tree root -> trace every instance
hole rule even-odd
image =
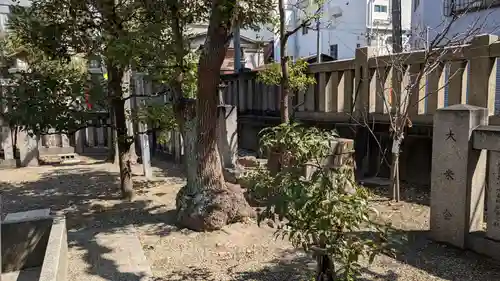
[[[223,187],[218,189],[202,188],[191,188],[187,185],[181,188],[176,198],[177,218],[180,225],[196,231],[211,231],[218,230],[226,225],[242,221],[246,218],[255,217],[255,212],[250,206],[246,200],[242,189],[237,185],[226,183]],[[196,192],[191,191],[196,189]]]

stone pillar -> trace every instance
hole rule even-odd
[[[13,160],[14,158],[14,153],[12,139],[12,133],[10,128],[5,126],[2,126],[2,147],[4,150],[4,159],[8,161]]]
[[[489,114],[493,116],[495,108],[495,88],[497,73],[497,58],[490,56],[490,50],[489,45],[497,42],[499,36],[486,34],[475,37],[471,42],[470,50],[472,50],[474,54],[470,60],[469,67],[470,66],[468,104],[484,107],[488,108]]]
[[[237,119],[237,107],[230,105],[219,105],[218,108],[218,145],[219,153],[221,157],[221,161],[224,168],[233,168],[235,164],[238,151]]]
[[[39,166],[38,157],[39,157],[38,144],[39,136],[30,136],[27,132],[21,131],[23,132],[19,132],[18,143],[19,143],[20,159],[20,163],[21,167],[34,166]]]
[[[86,139],[88,147],[93,147],[95,146],[95,142],[94,127],[88,127],[84,130],[86,130]]]
[[[486,181],[486,150],[472,150],[471,136],[474,129],[480,125],[488,125],[488,110],[484,108],[468,105],[460,104],[437,110],[434,119],[432,155],[431,190],[431,204],[430,227],[431,236],[434,240],[447,243],[461,248],[465,248],[465,240],[469,232],[481,230],[482,226],[484,209],[484,196]]]
[[[374,48],[368,47],[356,49],[355,56],[355,83],[354,81],[355,88],[354,90],[357,95],[353,115],[356,120],[361,120],[370,113],[375,112],[375,103],[373,99],[374,95],[370,95],[371,91],[370,83],[374,74],[370,70],[368,63],[369,59],[374,56],[375,51]],[[370,137],[368,129],[362,126],[356,126],[355,147],[356,175],[358,179],[363,178],[367,170],[367,159],[370,159],[368,148]]]
[[[151,179],[153,177],[152,172],[150,153],[150,150],[149,135],[145,133],[144,134],[140,134],[141,155],[143,168],[144,175],[147,179]],[[142,123],[139,129],[143,131],[147,131],[147,125]]]
[[[70,147],[70,142],[68,136],[65,134],[61,134],[61,143],[62,147]]]
[[[105,145],[105,137],[104,130],[106,130],[102,127],[98,127],[97,130],[97,141],[98,147],[104,147]]]
[[[80,154],[84,152],[85,138],[85,133],[86,129],[82,129],[75,132],[75,151]]]
[[[487,206],[487,222],[486,235],[487,237],[500,242],[500,151],[489,151],[489,166]]]

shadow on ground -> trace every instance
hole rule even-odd
[[[500,280],[500,266],[497,262],[469,251],[463,251],[427,240],[428,235],[427,231],[400,231],[395,233],[393,239],[398,242],[392,245],[397,253],[394,258],[384,255],[378,257],[376,263],[369,267],[362,270],[362,276],[358,276],[355,280],[364,281],[395,281],[418,280],[429,280],[429,276],[441,280],[480,281],[495,281]],[[282,280],[302,281],[313,280],[315,265],[311,258],[304,255],[289,260],[281,258],[271,262],[269,266],[262,270],[245,272],[235,272],[233,280],[238,281],[250,280],[257,281]],[[409,271],[410,266],[418,270]],[[188,278],[179,280],[197,280]],[[420,276],[412,275],[413,272]]]
[[[118,186],[118,173],[97,170],[89,165],[70,169],[53,169],[40,175],[40,179],[35,182],[12,183],[0,181],[0,188],[4,200],[3,209],[4,213],[30,210],[40,208],[50,208],[55,211],[64,211],[67,218],[70,248],[82,249],[87,253],[85,259],[88,264],[88,274],[97,275],[106,280],[140,280],[143,276],[120,272],[114,261],[106,258],[106,254],[114,250],[101,245],[91,237],[84,243],[71,232],[94,228],[98,228],[110,233],[128,225],[154,225],[165,232],[176,231],[175,220],[175,213],[171,206],[153,205],[150,201],[141,199],[131,202],[121,202]],[[405,237],[407,241],[398,248],[400,252],[395,261],[386,257],[381,257],[386,267],[381,270],[374,268],[366,269],[361,280],[407,280],[412,276],[403,276],[404,267],[411,266],[436,277],[446,280],[474,281],[483,280],[500,280],[500,269],[499,265],[485,258],[470,252],[461,251],[431,242],[427,238],[427,233],[422,231],[398,232],[399,237]],[[236,268],[229,272],[234,281],[253,280],[257,281],[272,280],[304,280],[311,272],[311,259],[306,256],[291,258],[280,258],[271,262],[262,270],[239,272]],[[194,267],[178,273],[176,277],[155,280],[211,280],[210,273],[203,269]],[[179,175],[178,171],[169,170],[169,164],[163,164],[164,169],[160,169],[163,175]],[[149,182],[136,182],[136,189],[144,191],[152,187]],[[99,256],[101,265],[106,266],[105,270],[94,266],[95,252]],[[108,205],[102,204],[103,200],[111,203]]]
[[[423,205],[430,206],[430,187],[424,186],[416,186],[409,184],[405,183],[401,183],[400,192],[400,197],[401,201]],[[365,184],[365,187],[369,190],[375,195],[383,200],[387,198],[392,198],[392,188],[389,186],[383,186],[371,185]]]
[[[91,165],[81,165],[77,167],[53,168],[46,170],[41,170],[40,177],[37,181],[29,181],[17,183],[7,182],[0,182],[0,189],[3,201],[3,215],[12,212],[17,212],[43,208],[49,208],[54,212],[62,212],[66,215],[68,232],[68,245],[78,250],[84,250],[87,264],[87,272],[107,280],[142,280],[143,275],[139,275],[120,271],[114,261],[105,256],[114,250],[100,245],[92,234],[83,239],[77,234],[88,229],[98,229],[100,233],[112,233],[130,225],[140,226],[145,225],[154,225],[162,230],[167,229],[171,231],[175,229],[175,211],[158,204],[153,205],[149,200],[138,199],[131,202],[125,202],[120,199],[119,182],[118,173],[104,171],[100,171]],[[154,186],[155,182],[135,181],[134,186],[138,194]],[[96,267],[96,258],[100,261]]]

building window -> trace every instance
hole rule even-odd
[[[497,6],[500,6],[500,0],[444,0],[444,12],[446,16],[450,16],[455,14],[459,14],[469,12],[478,11],[476,10],[486,9]]]
[[[356,48],[360,48],[361,47],[360,43],[357,43],[356,46]]]
[[[330,56],[335,60],[339,59],[338,58],[338,45],[336,44],[332,44],[334,45],[330,45]]]
[[[387,13],[387,9],[388,9],[386,5],[375,5],[374,7],[374,11],[376,12]]]

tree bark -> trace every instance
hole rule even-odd
[[[128,200],[132,200],[134,195],[131,166],[130,155],[130,149],[133,142],[130,139],[128,135],[126,121],[126,116],[125,112],[122,87],[123,70],[112,64],[107,64],[108,78],[108,89],[111,93],[111,102],[114,114],[116,131],[118,152],[118,160],[120,172],[120,187],[122,198]]]
[[[193,124],[196,129],[194,138],[187,139],[187,146],[196,148],[195,157],[187,161],[196,161],[196,165],[188,165],[188,178],[190,182],[179,191],[176,202],[179,223],[188,228],[198,231],[208,231],[220,229],[227,224],[239,221],[255,214],[247,202],[240,187],[226,183],[224,180],[221,162],[217,146],[217,123],[218,87],[220,80],[220,68],[224,59],[229,43],[229,34],[235,5],[228,0],[215,0],[212,5],[207,38],[200,59],[198,69],[199,76],[196,109],[193,115],[193,105],[185,107],[186,113],[186,137]]]
[[[393,138],[392,156],[391,171],[391,175],[390,180],[392,188],[393,194],[393,199],[396,203],[400,201],[400,192],[399,169],[399,162],[400,150],[402,138],[401,134],[399,134]]]
[[[316,258],[317,264],[317,268],[316,277],[315,281],[334,281],[336,277],[335,274],[335,269],[333,261],[330,258],[327,254],[319,254]]]

